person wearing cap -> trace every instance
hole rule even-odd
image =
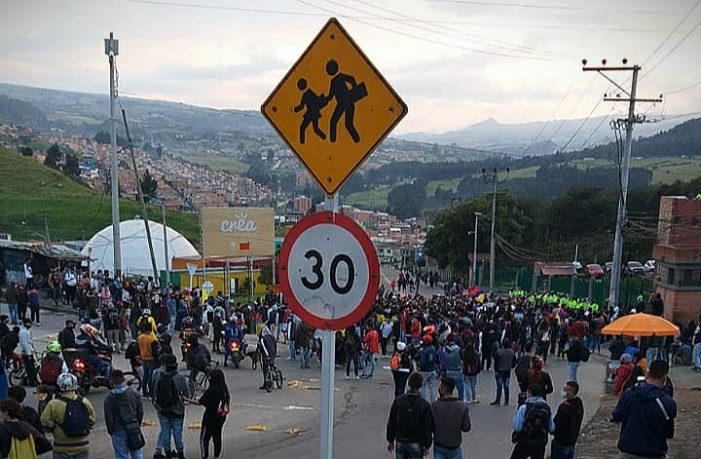
[[[433,338],[428,334],[423,336],[422,343],[418,352],[418,369],[423,377],[423,385],[421,389],[421,396],[428,401],[432,402],[436,400],[437,386],[437,355],[436,350],[433,344]]]
[[[620,356],[620,365],[616,371],[616,374],[614,382],[614,394],[620,396],[624,390],[626,382],[629,380],[635,367],[632,361],[632,355],[625,353]]]
[[[677,412],[677,403],[662,390],[668,378],[669,366],[667,362],[662,360],[656,360],[651,363],[645,382],[634,386],[624,392],[618,402],[612,414],[612,421],[621,424],[618,446],[622,459],[653,458],[667,458],[668,448],[667,440],[674,437],[674,422]]]
[[[41,421],[45,431],[52,432],[54,445],[53,454],[54,459],[89,459],[89,435],[73,436],[68,436],[64,430],[64,420],[69,401],[78,399],[84,404],[87,411],[89,428],[94,426],[96,419],[94,408],[87,398],[79,397],[77,393],[78,381],[72,373],[62,373],[57,379],[57,384],[59,395],[48,403],[41,415]]]
[[[395,398],[405,393],[406,385],[409,376],[413,368],[412,362],[406,352],[406,343],[401,341],[396,344],[396,350],[390,361],[390,366],[393,378],[395,391],[394,392]],[[395,370],[392,367],[392,361],[396,358],[398,358],[398,365]]]

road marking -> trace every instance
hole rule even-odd
[[[290,405],[286,407],[285,406],[284,410],[289,411],[299,410],[302,411],[313,411],[314,409],[313,407],[303,406]]]

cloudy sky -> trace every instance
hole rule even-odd
[[[337,17],[409,105],[409,114],[395,132],[441,131],[462,127],[492,117],[503,123],[603,115],[626,109],[621,104],[599,103],[602,94],[611,88],[603,76],[581,72],[581,58],[597,62],[606,57],[611,65],[623,58],[643,66],[638,94],[641,98],[667,94],[664,104],[641,104],[640,109],[650,115],[672,116],[701,110],[701,0],[586,0],[173,0],[2,0],[0,11],[0,82],[97,93],[108,93],[108,63],[102,40],[112,30],[121,43],[118,59],[120,94],[174,101],[218,108],[256,109],[331,15]],[[623,83],[628,74],[612,75]]]

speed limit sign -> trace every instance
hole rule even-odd
[[[379,285],[380,275],[379,262],[373,244],[362,228],[351,219],[341,214],[330,212],[320,212],[304,218],[292,228],[285,239],[280,252],[280,279],[281,287],[293,311],[306,323],[320,329],[338,330],[352,325],[364,318],[374,301]]]

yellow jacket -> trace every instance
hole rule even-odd
[[[67,405],[65,401],[55,398],[48,403],[41,416],[41,422],[45,429],[52,431],[54,440],[54,452],[77,453],[89,451],[89,440],[88,436],[74,437],[68,437],[64,432],[61,426],[63,422]],[[94,426],[96,419],[94,408],[87,398],[83,398],[83,403],[87,406],[90,426]],[[71,391],[60,394],[62,396],[71,400],[75,400],[78,396],[75,391]]]

